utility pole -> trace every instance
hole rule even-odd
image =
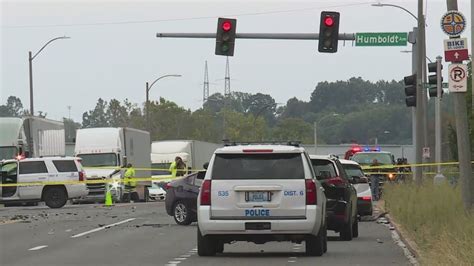
[[[418,0],[418,35],[417,41],[419,45],[417,45],[417,69],[416,82],[417,86],[416,95],[416,139],[417,147],[415,147],[415,164],[421,164],[423,160],[422,148],[421,148],[424,143],[423,136],[423,117],[424,119],[423,104],[424,103],[423,94],[423,35],[422,35],[425,22],[424,23],[423,8],[423,0]],[[414,177],[416,185],[421,185],[422,181],[423,167],[418,167],[415,173]]]
[[[454,104],[456,123],[456,127],[457,143],[459,162],[460,177],[462,185],[462,197],[465,209],[471,212],[474,208],[474,189],[471,160],[470,142],[468,128],[466,96],[466,92],[457,92],[453,94],[454,100]],[[447,0],[447,11],[458,10],[457,0]],[[456,37],[449,37],[452,39]]]
[[[429,147],[428,134],[428,103],[427,90],[424,85],[427,84],[427,73],[426,50],[426,29],[425,31],[426,26],[425,17],[422,11],[421,19],[423,22],[423,26],[419,29],[421,29],[421,40],[422,56],[421,54],[423,68],[421,69],[423,86],[422,84],[422,95],[423,103],[422,107],[423,111],[423,121],[422,119],[423,127],[423,147]],[[429,158],[423,158],[423,162],[425,163],[429,162]],[[423,171],[427,171],[430,169],[426,166]]]

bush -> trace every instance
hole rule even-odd
[[[412,240],[418,245],[422,263],[428,265],[471,265],[474,261],[474,216],[470,214],[465,213],[461,198],[461,190],[459,186],[455,187],[445,184],[437,186],[432,184],[432,182],[425,182],[422,186],[418,187],[411,183],[403,184],[390,184],[386,186],[384,194],[386,207],[395,221],[402,226]]]

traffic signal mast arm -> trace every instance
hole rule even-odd
[[[236,33],[235,38],[242,39],[263,39],[286,40],[319,40],[319,33]],[[209,38],[213,39],[216,38],[216,33],[157,33],[156,36],[158,38]],[[338,33],[338,40],[355,41],[355,33]]]

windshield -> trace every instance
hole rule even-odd
[[[355,176],[360,177],[364,177],[364,174],[360,167],[356,165],[348,164],[343,164],[343,168],[344,168],[348,176],[351,177]]]
[[[0,147],[0,160],[7,159],[13,159],[17,153],[17,148],[13,146],[9,146],[5,147]]]
[[[81,162],[84,167],[89,167],[110,166],[117,166],[117,158],[116,154],[112,153],[106,153],[102,154],[80,154],[76,156],[82,158],[82,162]]]
[[[297,153],[279,154],[216,154],[212,172],[212,179],[279,179],[304,179],[304,169],[301,154]]]
[[[154,163],[153,162],[152,167],[151,175],[167,175],[171,174],[168,170],[171,164],[172,163]]]
[[[373,152],[369,153],[358,153],[354,155],[351,159],[351,160],[355,161],[360,164],[364,165],[368,165],[372,164],[374,159],[378,159],[376,160],[381,164],[393,164],[391,155],[388,153],[384,153]]]

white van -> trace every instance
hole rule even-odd
[[[50,182],[55,184],[16,186],[0,186],[0,203],[32,203],[42,201],[50,208],[61,208],[66,204],[67,200],[82,197],[88,195],[88,190],[85,184],[76,181],[85,181],[85,175],[78,157],[49,157],[47,158],[31,158],[20,160],[5,160],[1,162],[0,180],[0,184],[6,185],[7,184],[43,182]]]

